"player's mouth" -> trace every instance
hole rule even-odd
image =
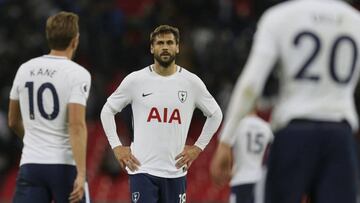
[[[171,56],[171,54],[167,52],[164,52],[159,55],[161,56]]]

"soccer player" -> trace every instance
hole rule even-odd
[[[279,97],[272,114],[272,126],[275,133],[274,141],[270,151],[266,188],[266,203],[299,203],[306,192],[316,203],[356,203],[356,159],[354,149],[353,133],[358,130],[358,117],[355,110],[353,92],[358,81],[360,65],[359,61],[360,37],[360,13],[343,1],[325,0],[298,0],[285,2],[271,8],[264,13],[259,23],[250,57],[235,87],[228,109],[223,129],[221,133],[221,142],[218,146],[212,170],[214,176],[221,175],[222,170],[229,174],[231,150],[231,141],[238,123],[253,107],[263,88],[264,84],[276,61],[280,63],[279,80],[280,84]]]
[[[235,136],[233,137],[231,142],[232,150],[232,162],[233,166],[232,168],[231,177],[223,176],[217,176],[213,177],[215,182],[220,185],[224,184],[230,179],[231,192],[230,195],[230,203],[251,203],[260,202],[262,198],[256,196],[256,189],[260,189],[260,187],[263,177],[264,170],[263,165],[264,155],[270,143],[273,139],[273,134],[269,124],[260,118],[253,112],[252,112],[241,120],[235,132]]]
[[[176,56],[179,52],[179,32],[177,28],[167,25],[161,25],[150,34],[150,50],[154,57],[154,64],[126,76],[117,89],[107,100],[101,112],[101,119],[106,135],[116,157],[122,167],[127,169],[129,175],[131,196],[132,202],[144,202],[148,203],[167,202],[178,202],[182,203],[186,201],[186,181],[185,176],[191,164],[206,146],[220,125],[222,118],[221,109],[204,84],[198,77],[175,63]],[[114,115],[122,110],[127,104],[131,104],[134,122],[134,139],[130,147],[122,145],[117,134]],[[195,108],[199,108],[207,118],[200,136],[193,146],[185,146],[187,135],[193,112]]]
[[[89,72],[81,66],[71,61],[79,43],[78,17],[75,13],[61,12],[48,18],[46,24],[46,37],[51,53],[30,60],[20,66],[16,74],[10,94],[9,115],[9,127],[22,139],[24,144],[14,199],[14,203],[69,202],[78,202],[83,199],[85,187],[87,130],[85,120],[85,108],[91,84],[91,78]]]

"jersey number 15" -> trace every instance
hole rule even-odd
[[[258,132],[252,132],[248,131],[246,135],[247,135],[247,151],[250,153],[256,154],[260,154],[264,149],[266,143],[265,142],[265,137],[262,133]]]

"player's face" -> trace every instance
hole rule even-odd
[[[171,33],[167,33],[163,34],[160,34],[156,36],[152,44],[151,45],[151,52],[154,56],[154,58],[161,66],[166,68],[170,66],[174,61],[176,56],[179,52],[179,45],[176,43],[174,35]]]

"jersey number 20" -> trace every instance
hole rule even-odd
[[[347,35],[341,35],[336,37],[332,43],[330,53],[324,53],[329,55],[329,63],[328,65],[330,73],[331,78],[337,83],[342,84],[346,84],[350,81],[355,69],[357,61],[358,53],[358,49],[356,44],[353,38]],[[298,46],[303,40],[307,38],[313,41],[314,46],[313,50],[311,54],[308,58],[303,64],[300,69],[295,76],[295,79],[301,80],[305,79],[306,80],[317,81],[321,79],[319,74],[309,74],[308,69],[311,63],[315,60],[321,50],[322,44],[320,38],[314,33],[310,31],[304,31],[297,34],[293,42],[295,46]],[[337,55],[339,46],[343,44],[349,44],[352,50],[352,61],[350,71],[346,77],[341,78],[336,72],[336,60],[338,59]]]
[[[58,95],[54,86],[52,83],[46,82],[48,83],[44,83],[38,88],[37,93],[37,99],[38,109],[42,117],[48,120],[53,120],[58,116],[59,112],[59,100]],[[26,82],[25,87],[28,88],[29,98],[29,115],[31,120],[35,120],[34,109],[34,83],[32,82]],[[53,98],[53,109],[51,113],[47,113],[45,110],[43,103],[43,94],[46,89],[50,91]]]

